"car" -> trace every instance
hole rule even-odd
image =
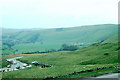
[[[13,64],[17,64],[15,61]]]
[[[32,64],[38,64],[38,62],[37,61],[33,61]]]
[[[21,67],[21,69],[24,69],[26,67]]]
[[[19,69],[15,69],[13,70],[17,70]]]
[[[20,69],[20,66],[17,66],[16,69]]]
[[[12,66],[8,65],[7,64],[7,68],[10,68]]]
[[[28,67],[32,67],[32,65],[27,65],[29,66],[25,66]]]
[[[26,67],[27,65],[28,64],[23,64],[23,67]]]

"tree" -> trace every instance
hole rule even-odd
[[[68,46],[67,44],[63,44],[61,49],[59,50],[63,49],[61,50],[72,51],[79,49],[78,46],[72,45]]]
[[[67,48],[69,46],[66,44],[62,44],[62,48]]]

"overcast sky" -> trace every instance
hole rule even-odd
[[[117,24],[118,22],[118,18],[117,20],[118,14],[118,0],[1,0],[2,8],[0,12],[2,16],[2,27],[5,28],[44,28],[63,27],[69,27],[86,25],[103,24],[109,24],[107,23]]]

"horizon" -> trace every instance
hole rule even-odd
[[[51,29],[64,28],[70,28],[79,27],[90,26],[103,25],[117,25],[119,24],[114,24],[111,23],[107,24],[100,24],[88,25],[75,26],[63,27],[55,27],[43,28],[6,28],[2,27],[2,29],[19,29],[17,30],[22,29]]]
[[[88,25],[105,24],[117,24],[118,22],[118,0],[90,0],[92,1],[86,0],[70,0],[72,1],[66,0],[28,0],[12,0],[8,1],[6,0],[2,0],[1,3],[2,4],[1,15],[2,20],[1,20],[3,29],[4,28],[15,28],[20,29],[27,28],[25,29],[34,28],[64,28],[78,26]],[[109,1],[109,5],[108,3]],[[90,3],[87,3],[88,2]]]

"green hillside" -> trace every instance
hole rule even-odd
[[[117,34],[115,34],[103,42],[101,43],[96,44],[92,44],[92,45],[85,48],[82,48],[75,51],[61,51],[48,53],[40,54],[17,54],[7,55],[3,55],[2,66],[5,67],[7,66],[6,62],[4,61],[8,58],[18,56],[24,56],[23,58],[19,59],[19,60],[29,64],[34,61],[38,61],[41,64],[49,65],[53,65],[53,67],[45,68],[40,68],[40,66],[36,66],[32,65],[33,66],[31,69],[27,68],[22,70],[6,72],[3,73],[3,78],[45,78],[49,77],[66,78],[74,78],[91,77],[96,76],[107,73],[113,72],[117,72],[119,70],[113,66],[117,66],[119,62],[118,57],[118,51],[120,51],[120,49],[118,46],[118,38]],[[86,71],[89,70],[94,70],[91,72],[87,72],[79,73],[82,71]],[[103,68],[105,69],[96,70],[99,68]],[[72,74],[75,73],[77,74]]]
[[[30,52],[41,51],[45,51],[51,49],[56,49],[56,50],[60,49],[62,44],[66,44],[70,45],[75,44],[79,44],[83,43],[83,45],[78,45],[81,49],[81,47],[85,47],[95,42],[97,42],[105,40],[118,33],[118,26],[114,24],[105,24],[101,25],[92,25],[76,27],[68,28],[58,28],[41,30],[25,31],[21,31],[13,33],[9,33],[3,34],[3,46],[5,45],[6,47],[6,43],[8,45],[10,45],[8,49],[11,48],[11,52],[9,52],[3,47],[3,54],[20,53]]]
[[[38,78],[55,77],[62,76],[74,73],[74,72],[78,72],[92,69],[93,70],[99,68],[101,68],[106,67],[105,71],[103,69],[103,71],[99,73],[96,70],[96,75],[93,71],[94,74],[89,74],[89,72],[86,72],[85,75],[80,74],[73,77],[79,78],[77,77],[80,77],[93,76],[105,73],[106,72],[117,71],[113,66],[118,65],[118,44],[116,43],[103,43],[101,44],[97,44],[90,46],[86,48],[84,48],[74,51],[63,51],[50,53],[42,54],[33,54],[23,55],[24,57],[19,60],[29,63],[30,65],[32,61],[37,61],[41,64],[49,65],[53,65],[53,67],[49,68],[42,68],[34,66],[30,69],[27,69],[27,68],[23,70],[14,71],[6,72],[3,73],[3,78]],[[11,57],[18,56],[20,55],[15,55],[9,56],[11,55],[5,55],[5,57]],[[107,68],[111,66],[113,67],[111,68]]]
[[[105,43],[118,43],[118,34],[115,35],[108,39],[103,42]]]

